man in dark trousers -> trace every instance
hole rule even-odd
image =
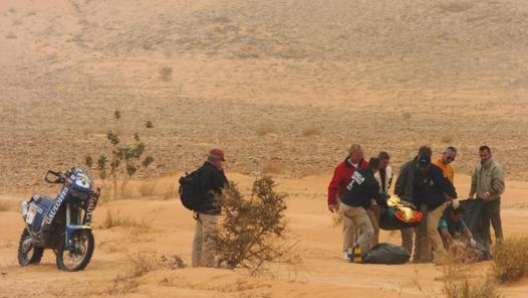
[[[200,195],[200,201],[202,202],[196,211],[196,223],[194,239],[192,249],[192,263],[193,267],[197,267],[201,266],[208,267],[215,267],[215,253],[216,245],[214,238],[217,231],[217,223],[221,213],[221,205],[218,199],[221,192],[228,182],[223,170],[224,152],[222,149],[216,148],[210,150],[206,160],[199,170],[200,184],[201,188]]]
[[[350,183],[347,185],[342,197],[340,206],[344,216],[352,221],[359,230],[359,236],[358,240],[362,258],[370,249],[370,242],[374,236],[374,230],[370,219],[366,211],[370,206],[372,198],[381,206],[387,208],[387,197],[384,193],[380,193],[380,187],[374,175],[380,168],[380,159],[374,157],[369,160],[369,164],[368,168],[355,170],[352,175]]]
[[[486,222],[488,232],[489,230],[490,221],[494,230],[496,240],[500,242],[503,238],[502,224],[500,215],[501,195],[505,189],[505,185],[504,172],[501,165],[492,158],[492,153],[489,146],[484,145],[479,148],[480,162],[474,170],[472,177],[469,199],[474,199],[475,194],[477,199],[482,199],[484,202],[484,211],[487,219]]]

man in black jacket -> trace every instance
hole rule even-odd
[[[413,159],[406,162],[401,166],[399,172],[395,186],[394,193],[404,201],[412,204],[419,208],[413,200],[413,198],[415,175],[419,168],[418,162],[421,156],[427,155],[432,156],[432,149],[428,146],[420,146],[417,156]],[[413,228],[406,228],[401,230],[402,246],[407,249],[409,253],[413,255],[413,261],[418,262],[431,260],[431,246],[429,241],[426,241],[426,237],[420,237],[426,233],[424,224],[423,229]],[[422,210],[418,209],[425,215],[427,214],[426,206],[424,205]],[[424,216],[423,221],[425,222],[426,218]],[[418,242],[419,238],[423,242]]]
[[[350,183],[347,186],[343,194],[340,207],[343,211],[343,215],[350,219],[360,231],[358,240],[362,258],[369,250],[369,244],[374,234],[374,230],[367,211],[371,203],[371,199],[375,199],[380,206],[387,208],[387,196],[379,191],[380,187],[374,175],[380,168],[380,158],[371,158],[369,161],[369,167],[364,169],[358,169],[352,174]]]
[[[224,153],[222,149],[215,148],[209,151],[207,159],[199,170],[200,186],[201,186],[200,197],[200,204],[196,211],[196,224],[195,233],[192,250],[192,263],[193,267],[203,266],[206,267],[215,267],[215,254],[216,244],[214,239],[217,229],[217,224],[221,211],[221,205],[218,199],[223,188],[227,185],[228,181],[223,171]]]
[[[427,206],[427,212],[425,224],[426,230],[426,235],[422,234],[416,237],[426,237],[431,242],[434,253],[434,259],[445,255],[445,250],[440,236],[437,229],[441,218],[448,204],[452,204],[453,208],[457,209],[459,204],[456,191],[452,183],[444,175],[442,170],[437,166],[431,163],[431,159],[429,155],[423,155],[418,159],[419,169],[415,175],[413,196],[415,204],[419,206]],[[418,228],[423,227],[423,220]],[[417,239],[418,242],[423,242],[423,239]]]

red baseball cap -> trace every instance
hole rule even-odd
[[[222,149],[218,148],[213,148],[215,149],[211,149],[209,152],[210,155],[214,155],[215,156],[223,161],[225,161],[224,152]]]

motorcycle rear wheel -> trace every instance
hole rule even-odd
[[[66,250],[64,241],[61,242],[57,250],[56,259],[56,263],[58,268],[65,271],[72,272],[83,270],[89,263],[94,251],[94,238],[92,232],[89,230],[78,230],[72,236],[72,243],[70,248]]]
[[[31,237],[26,229],[24,229],[21,236],[18,248],[18,261],[21,266],[27,266],[33,264],[39,264],[45,248],[37,247],[33,245]]]

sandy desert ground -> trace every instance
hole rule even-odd
[[[0,0],[0,153],[0,200],[5,209],[0,211],[0,297],[156,297],[408,297],[442,297],[442,267],[431,264],[407,264],[399,266],[353,265],[340,259],[341,234],[326,206],[326,188],[333,170],[353,142],[362,144],[368,157],[386,149],[391,155],[393,168],[414,156],[419,145],[429,144],[438,156],[446,145],[458,147],[455,184],[461,197],[467,196],[470,172],[478,161],[477,147],[489,144],[506,172],[507,189],[503,202],[504,231],[507,236],[527,235],[528,213],[528,169],[525,164],[528,147],[528,3],[523,0],[476,1],[346,0],[192,1]],[[174,269],[170,260],[179,255],[188,265],[194,224],[191,214],[182,207],[175,193],[178,176],[202,163],[206,151],[214,145],[226,148],[228,177],[247,191],[257,174],[272,174],[287,197],[290,237],[303,261],[302,266],[273,265],[270,275],[254,278],[242,270],[191,268]],[[40,265],[20,268],[16,259],[16,250],[23,225],[16,204],[34,192],[53,193],[57,190],[41,181],[46,170],[82,165],[86,155],[97,155],[110,149],[104,136],[111,128],[126,139],[138,131],[155,161],[151,168],[138,174],[123,199],[107,202],[95,211],[96,252],[86,271],[72,274],[58,271],[49,251]],[[505,297],[525,297],[528,292],[527,279],[499,287]],[[465,268],[471,278],[479,279],[492,264],[484,261]],[[126,216],[133,224],[104,229],[107,215]],[[382,232],[382,241],[399,243],[399,234]],[[144,262],[153,266],[139,275],[136,268]],[[117,122],[112,116],[116,109],[124,116]],[[154,128],[145,128],[145,121],[152,121]]]

